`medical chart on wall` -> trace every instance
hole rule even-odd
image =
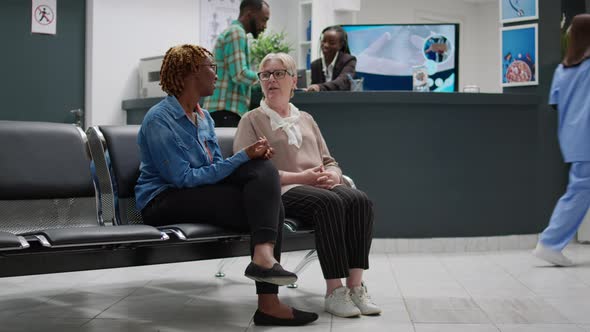
[[[232,21],[238,19],[240,0],[201,0],[200,6],[200,45],[212,51],[217,37],[222,31],[230,25]]]

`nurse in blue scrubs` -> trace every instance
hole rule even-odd
[[[566,163],[571,163],[567,191],[557,202],[548,226],[541,234],[537,246],[533,252],[535,256],[557,266],[570,266],[574,263],[561,252],[575,235],[590,205],[590,51],[590,14],[581,14],[574,17],[569,33],[567,51],[563,61],[557,68],[554,75],[550,93],[549,104],[557,108],[558,114],[558,136],[561,150]]]

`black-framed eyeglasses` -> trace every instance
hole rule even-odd
[[[257,75],[261,81],[265,81],[269,80],[271,75],[273,75],[275,79],[279,80],[284,78],[287,74],[292,75],[288,70],[282,69],[280,70],[270,71],[266,71],[257,73]]]
[[[212,68],[215,73],[217,73],[217,64],[200,64],[196,66],[207,66]]]

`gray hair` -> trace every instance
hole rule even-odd
[[[296,64],[294,59],[287,53],[280,52],[278,53],[270,53],[265,56],[260,63],[259,67],[259,71],[262,71],[262,69],[266,63],[272,60],[279,60],[286,68],[290,75],[296,75]]]
[[[270,53],[265,56],[262,60],[259,65],[259,71],[262,71],[267,62],[273,60],[277,60],[281,62],[285,66],[288,73],[292,76],[296,77],[297,73],[295,60],[287,53],[280,52],[278,53]],[[294,91],[291,91],[291,99],[294,95]]]

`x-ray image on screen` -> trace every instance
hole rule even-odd
[[[438,92],[450,92],[457,91],[458,59],[458,24],[415,24],[409,25],[386,24],[382,25],[343,25],[348,34],[348,42],[352,54],[357,57],[356,71],[358,76],[364,78],[364,90],[412,90],[412,73],[414,68],[418,66],[424,66],[428,73],[428,90]]]

